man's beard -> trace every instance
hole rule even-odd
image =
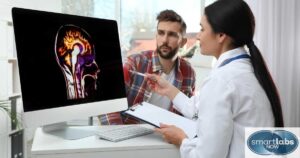
[[[159,47],[157,47],[157,50],[156,50],[160,57],[164,59],[171,59],[176,55],[179,48],[180,47],[177,47],[173,49],[172,48],[167,46],[168,45],[163,45]],[[171,50],[167,53],[166,54],[160,51],[162,47],[167,47]]]

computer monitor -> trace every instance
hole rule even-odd
[[[85,118],[118,111],[126,110],[128,107],[126,96],[122,65],[122,61],[117,24],[115,20],[110,20],[48,12],[17,8],[13,8],[12,13],[19,70],[24,113],[25,127],[36,127],[59,122],[80,118]]]

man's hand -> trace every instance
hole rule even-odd
[[[146,74],[146,78],[148,79],[147,83],[153,91],[161,95],[166,96],[171,100],[175,99],[174,98],[180,91],[170,83],[164,79],[159,76],[155,74]]]

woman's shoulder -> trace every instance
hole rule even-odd
[[[213,69],[210,74],[207,78],[205,82],[210,82],[211,84],[218,85],[225,88],[225,87],[230,88],[234,88],[234,87],[239,89],[242,88],[243,84],[248,85],[257,85],[257,80],[255,76],[251,65],[243,64],[232,64],[229,66],[227,66],[216,68]]]
[[[235,80],[242,76],[254,76],[254,73],[253,68],[250,62],[246,61],[241,61],[239,62],[231,63],[227,65],[217,68],[214,69],[212,77],[220,78],[224,80],[230,81]]]

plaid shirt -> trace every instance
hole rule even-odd
[[[164,71],[159,61],[159,58],[157,53],[153,51],[146,51],[138,54],[135,54],[128,57],[126,62],[123,68],[126,88],[126,92],[129,106],[133,106],[144,101],[148,102],[152,94],[152,92],[150,88],[144,80],[144,76],[134,75],[128,72],[131,70],[143,73],[152,73],[160,75]],[[184,93],[189,97],[193,95],[195,88],[195,73],[189,62],[179,56],[176,61],[175,70],[175,79],[173,85]],[[127,124],[140,123],[139,121],[133,118],[126,116],[127,117],[121,116],[119,112],[99,116],[100,122],[105,125],[110,124]],[[172,104],[169,109],[169,111],[179,114],[181,114],[173,108]]]

